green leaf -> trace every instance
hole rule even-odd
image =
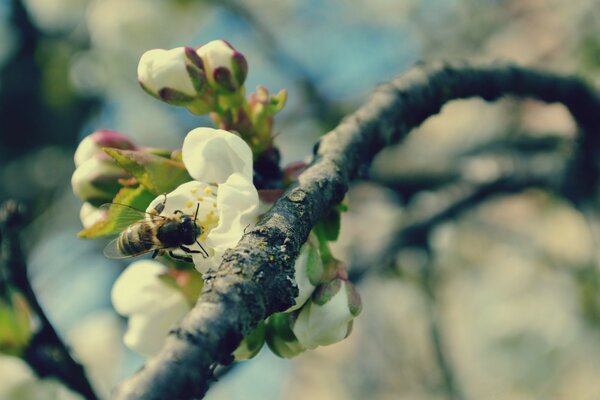
[[[120,233],[122,228],[119,223],[122,216],[130,210],[124,207],[110,207],[106,218],[98,222],[94,225],[79,232],[79,237],[86,238],[93,238],[110,235],[114,235]],[[139,186],[135,188],[127,187],[122,188],[117,194],[113,200],[114,203],[122,204],[144,211],[148,206],[157,196],[142,186]]]
[[[158,195],[172,191],[181,184],[192,180],[183,163],[141,150],[123,150],[111,148],[104,148],[103,150],[114,159],[123,168],[129,172],[149,191],[158,196]]]
[[[321,241],[334,241],[338,239],[341,223],[341,212],[336,208],[334,208],[326,215],[315,225],[313,229]]]

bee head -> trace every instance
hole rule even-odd
[[[196,223],[194,217],[187,215],[181,217],[179,228],[179,231],[182,243],[188,245],[194,244],[197,238],[202,232],[201,227]]]

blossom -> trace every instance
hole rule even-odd
[[[132,141],[124,135],[110,130],[98,130],[84,138],[80,143],[74,155],[74,161],[76,168],[72,176],[71,181],[73,192],[82,200],[96,206],[106,202],[110,202],[121,186],[119,180],[129,177],[128,173],[103,151],[103,148],[108,147],[129,150],[136,148]],[[90,210],[85,210],[86,214]]]
[[[164,202],[163,215],[171,215],[177,211],[194,216],[201,229],[201,235],[197,238],[198,242],[187,247],[193,251],[187,255],[192,257],[197,270],[203,273],[212,267],[217,266],[226,250],[235,246],[248,226],[257,221],[259,200],[257,191],[252,182],[252,152],[246,143],[236,135],[227,131],[208,128],[198,128],[189,132],[184,141],[182,151],[183,162],[190,175],[194,180],[181,185],[165,196],[159,196],[150,203],[147,211],[150,212]]]
[[[175,287],[168,286],[159,277],[168,271],[167,267],[154,260],[140,260],[129,265],[119,277],[113,286],[111,296],[113,305],[118,313],[129,318],[127,331],[124,337],[124,342],[128,347],[141,354],[147,356],[155,355],[160,349],[172,326],[182,318],[191,308],[182,292]]]
[[[353,319],[361,312],[361,303],[358,293],[349,281],[339,278],[335,279],[318,287],[313,294],[312,299],[302,307],[292,327],[292,331],[300,343],[305,347],[310,349],[335,343],[342,340],[348,336],[351,330]]]
[[[197,55],[202,59],[208,82],[214,89],[226,92],[234,92],[242,87],[247,76],[248,70],[248,65],[244,56],[233,48],[229,43],[223,40],[214,40],[200,47],[196,51]]]
[[[186,47],[178,47],[171,50],[155,49],[145,52],[140,59],[137,70],[138,80],[143,89],[151,95],[170,104],[179,105],[187,105],[203,92],[205,79],[202,67],[202,62],[193,49]],[[210,108],[206,108],[203,113],[208,112]]]

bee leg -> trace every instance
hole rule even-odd
[[[181,256],[176,254],[171,251],[168,252],[171,257],[175,259],[190,263],[193,263],[193,261],[192,257],[186,256]]]
[[[196,242],[202,250],[203,252],[203,257],[208,259],[209,255],[207,251],[197,239]]]
[[[208,253],[201,244],[197,241],[195,242],[199,245],[202,250],[203,251],[197,250],[193,250],[183,245],[180,245],[180,248],[186,252],[188,253],[199,254],[203,254],[201,255],[205,258],[208,258],[209,254]]]
[[[157,257],[159,254],[160,250],[158,249],[157,249],[153,251],[152,257],[153,259]]]

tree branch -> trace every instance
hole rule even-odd
[[[441,106],[450,100],[477,96],[491,101],[505,95],[532,97],[548,102],[561,102],[566,105],[587,134],[598,134],[600,119],[591,117],[600,114],[600,97],[580,80],[508,65],[435,64],[415,68],[379,88],[365,105],[342,121],[335,129],[323,136],[316,149],[313,163],[262,218],[256,227],[244,235],[236,247],[226,253],[218,270],[209,274],[203,292],[196,305],[169,336],[161,352],[149,360],[143,368],[117,388],[114,399],[189,399],[203,396],[212,378],[212,365],[230,361],[230,354],[249,331],[270,314],[289,308],[297,291],[293,279],[293,265],[301,245],[306,239],[313,225],[334,205],[342,199],[351,181],[365,172],[376,153],[386,146],[398,142],[413,128],[440,110]]]

